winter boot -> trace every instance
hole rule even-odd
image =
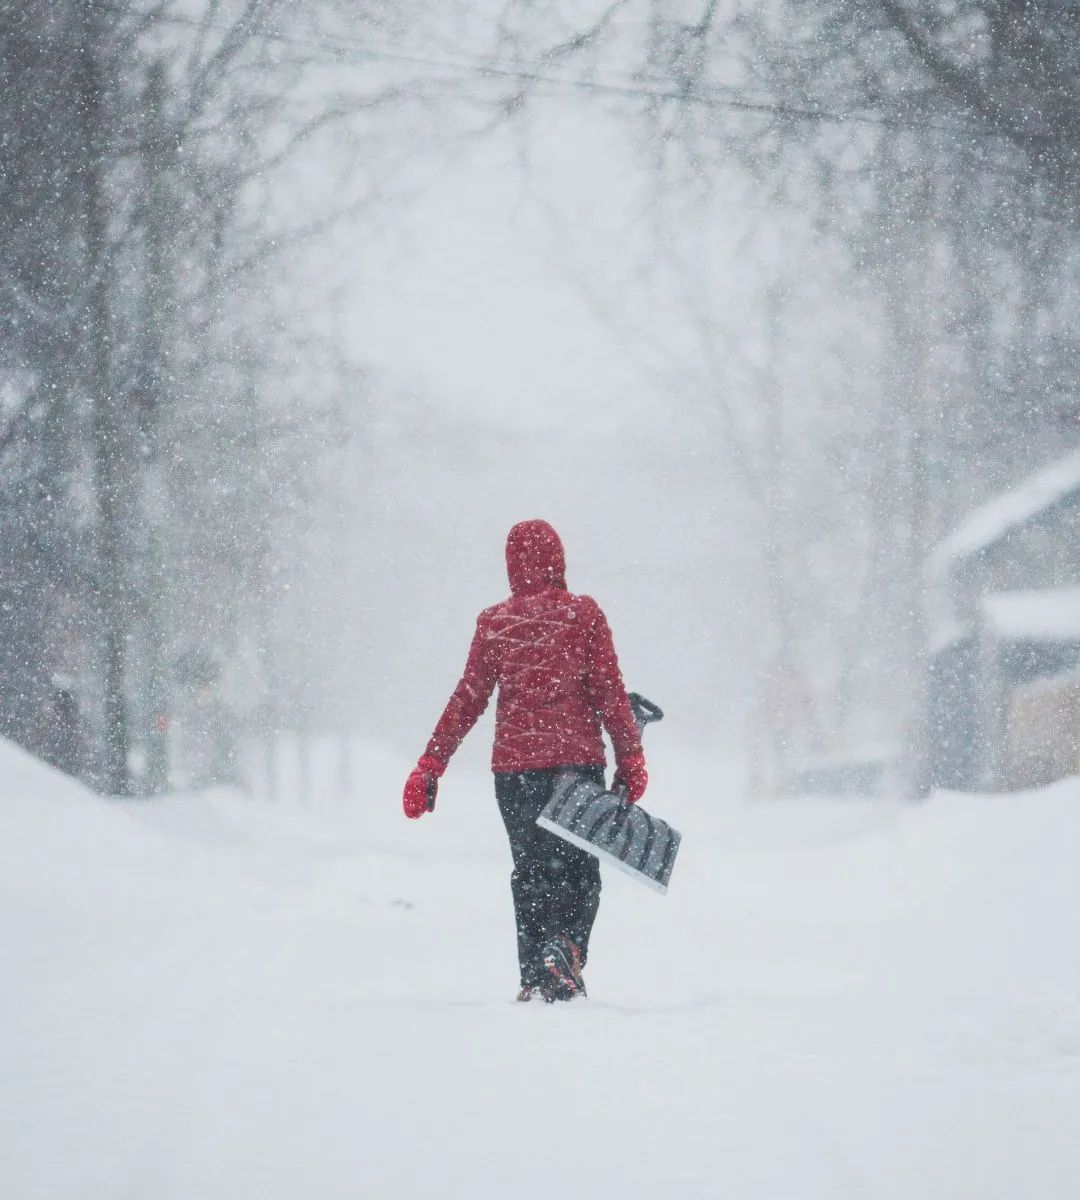
[[[516,1002],[529,1002],[542,995],[542,991],[539,985],[523,985],[516,996]]]
[[[587,996],[582,971],[580,948],[566,934],[559,934],[545,945],[542,954],[542,960],[549,977],[544,986],[544,999],[549,1002],[570,1000]]]

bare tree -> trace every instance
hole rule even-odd
[[[29,552],[10,566],[11,611],[27,630],[11,653],[24,666],[2,700],[8,728],[32,745],[47,722],[58,614],[62,609],[91,753],[81,770],[111,793],[132,790],[131,765],[141,758],[139,787],[163,787],[175,657],[196,644],[219,665],[258,598],[250,590],[253,569],[291,509],[310,500],[294,482],[337,440],[334,393],[306,405],[284,383],[283,364],[309,334],[282,319],[289,299],[280,268],[296,247],[371,206],[381,193],[382,176],[359,161],[329,200],[301,211],[274,186],[281,173],[334,135],[384,121],[405,101],[426,102],[422,87],[368,73],[334,71],[344,42],[332,33],[344,10],[333,0],[300,11],[277,0],[210,0],[194,8],[164,0],[80,1],[69,6],[5,4],[0,40],[4,140],[0,191],[9,219],[0,235],[5,340],[11,402],[0,430],[0,452],[19,465],[5,499],[5,540],[15,550],[22,538]],[[348,6],[352,32],[386,25],[394,6]],[[306,364],[314,371],[329,349],[310,341]],[[48,604],[25,611],[33,582]]]
[[[653,210],[675,215],[642,231],[640,279],[660,279],[667,261],[685,286],[656,293],[653,310],[672,313],[672,297],[713,380],[688,389],[718,406],[717,433],[761,514],[761,580],[771,604],[765,643],[779,637],[778,662],[799,657],[814,680],[835,741],[858,735],[856,715],[877,708],[880,728],[903,735],[914,722],[925,636],[922,562],[928,550],[965,508],[1058,449],[1074,418],[1062,384],[1074,354],[1068,335],[1047,335],[1075,324],[1076,296],[1064,280],[1076,249],[1077,81],[1080,50],[1074,16],[1062,7],[989,3],[924,5],[826,0],[805,5],[701,2],[634,10],[587,8],[543,17],[526,5],[505,6],[499,48],[529,66],[514,103],[541,103],[552,77],[580,90],[584,103],[602,104],[637,142]],[[859,302],[862,363],[853,374],[847,347],[822,345],[816,397],[783,366],[813,325],[805,264],[761,252],[769,237],[743,243],[745,270],[760,278],[733,331],[717,321],[722,274],[701,266],[702,285],[688,289],[717,216],[707,201],[743,177],[758,188],[746,222],[764,232],[790,219],[814,232],[825,256],[806,259]],[[809,404],[816,416],[811,446],[820,470],[804,469],[790,434]],[[596,279],[581,281],[599,311],[622,313],[644,343],[630,297],[596,297]],[[872,417],[853,424],[851,402],[825,380],[843,379]],[[654,328],[646,331],[677,360],[687,343]],[[886,677],[894,700],[886,711],[875,700]],[[1056,264],[1045,255],[1048,236],[1063,253]],[[686,228],[701,230],[700,245],[687,247]],[[811,565],[824,554],[831,564],[824,574]],[[748,340],[770,348],[747,355]],[[771,650],[761,670],[768,687]]]

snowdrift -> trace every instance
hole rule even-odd
[[[694,768],[657,756],[653,785],[686,838],[675,888],[662,900],[609,873],[596,934],[588,1003],[562,1007],[516,1006],[508,859],[487,778],[465,770],[447,775],[435,817],[406,824],[397,802],[406,763],[381,746],[365,748],[367,788],[353,797],[326,797],[314,814],[281,810],[225,792],[126,802],[103,801],[12,747],[0,743],[0,933],[6,977],[0,993],[0,1194],[23,1200],[142,1198],[448,1197],[637,1197],[842,1198],[1075,1196],[1080,1169],[1080,963],[1074,930],[1080,906],[1080,782],[1009,797],[936,796],[927,805],[814,801],[751,805],[733,798],[692,809]]]

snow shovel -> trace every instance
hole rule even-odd
[[[662,820],[651,816],[639,805],[630,804],[625,797],[625,788],[610,790],[572,770],[566,770],[557,776],[552,796],[537,820],[537,825],[554,835],[620,869],[659,893],[666,893],[682,836]],[[628,697],[640,733],[648,723],[663,719],[661,709],[634,692]]]

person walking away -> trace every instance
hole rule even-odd
[[[515,912],[520,979],[519,1000],[567,1001],[586,995],[583,974],[602,887],[597,859],[539,828],[535,821],[551,797],[557,775],[569,767],[603,784],[606,759],[601,728],[608,731],[616,756],[616,785],[624,784],[631,804],[643,797],[648,780],[641,742],[624,686],[608,622],[595,599],[567,591],[563,543],[552,526],[540,519],[515,524],[506,541],[506,563],[511,596],[479,614],[464,672],[403,791],[405,816],[415,820],[434,807],[438,783],[455,751],[485,709],[496,684],[499,690],[492,761],[496,798],[509,840],[513,863],[511,886]]]

